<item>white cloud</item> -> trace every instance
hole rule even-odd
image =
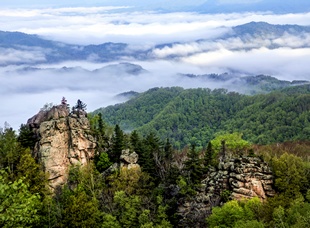
[[[4,65],[21,62],[28,63],[39,61],[44,61],[45,59],[45,55],[43,51],[35,48],[32,50],[18,50],[11,48],[0,48],[0,65]]]
[[[253,49],[249,51],[242,50],[234,51],[223,49],[211,52],[201,53],[187,57],[181,59],[188,64],[192,64],[206,68],[211,67],[221,69],[225,72],[230,70],[255,75],[263,74],[275,76],[280,79],[291,80],[299,79],[310,80],[309,71],[310,73],[310,66],[306,63],[309,58],[310,60],[310,48],[301,48],[295,49],[287,48],[269,49],[262,47],[263,48]]]
[[[275,15],[266,13],[258,14],[249,13],[237,14],[220,14],[214,15],[185,12],[166,13],[162,14],[154,12],[128,12],[118,13],[111,11],[109,7],[78,7],[76,8],[60,8],[38,9],[0,9],[0,29],[7,31],[19,31],[32,34],[37,34],[51,39],[69,43],[86,44],[97,44],[107,42],[123,42],[135,44],[148,43],[162,43],[176,41],[182,42],[210,37],[216,28],[225,26],[229,27],[238,25],[253,21],[264,21],[275,24],[289,24],[310,25],[310,13],[298,14]]]
[[[283,79],[304,79],[309,80],[310,39],[309,34],[301,34],[297,35],[285,34],[281,37],[267,37],[261,38],[249,37],[248,41],[239,38],[219,39],[214,43],[214,38],[231,31],[229,27],[255,21],[264,21],[275,24],[289,24],[310,25],[310,13],[300,14],[273,15],[268,13],[260,14],[247,13],[241,14],[222,14],[212,15],[192,13],[171,13],[161,14],[153,12],[132,12],[118,13],[105,7],[93,8],[80,8],[20,9],[0,9],[0,29],[7,31],[19,31],[34,34],[38,34],[58,41],[81,44],[97,44],[107,42],[125,42],[130,44],[130,48],[134,50],[148,48],[155,44],[170,42],[187,42],[175,44],[169,47],[155,49],[152,54],[159,59],[172,55],[176,58],[151,62],[130,60],[146,68],[150,73],[137,76],[122,74],[99,74],[95,75],[78,69],[71,73],[49,70],[34,72],[12,73],[13,66],[0,68],[0,102],[2,106],[0,117],[0,127],[6,120],[15,128],[32,116],[46,103],[58,103],[64,95],[72,106],[78,98],[87,103],[89,111],[116,102],[113,97],[119,93],[131,90],[135,90],[141,92],[156,86],[168,86],[199,87],[205,85],[200,82],[178,77],[176,73],[191,73],[195,74],[220,73],[232,70],[253,74],[268,74]],[[46,51],[36,48],[16,50],[1,48],[0,53],[0,62],[4,64],[19,61],[27,61],[44,60]],[[37,67],[47,68],[67,66],[72,67],[80,66],[90,70],[98,69],[106,65],[83,61],[85,62],[67,62],[53,65],[41,64]],[[95,60],[97,56],[91,55],[88,60]],[[207,84],[212,87],[219,85]]]

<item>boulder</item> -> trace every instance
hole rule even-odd
[[[129,164],[136,164],[138,160],[138,154],[135,152],[130,153],[130,150],[128,149],[124,150],[123,150],[121,155],[120,157],[121,161],[126,163]]]

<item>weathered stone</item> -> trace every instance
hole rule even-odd
[[[270,197],[274,197],[276,193],[274,190],[270,190],[272,191],[266,191],[266,196]]]
[[[138,160],[138,154],[135,152],[130,153],[129,149],[125,149],[127,150],[123,150],[120,158],[121,160],[129,164],[136,164]]]
[[[178,214],[181,218],[179,224],[180,227],[189,227],[192,225],[192,221],[195,221],[196,227],[206,227],[205,221],[205,217],[211,214],[212,207],[220,205],[222,195],[225,190],[232,191],[230,199],[242,200],[243,198],[249,199],[253,197],[258,197],[262,200],[275,195],[275,192],[272,187],[273,185],[273,178],[271,170],[266,163],[263,162],[260,158],[252,157],[241,157],[243,158],[238,158],[220,162],[218,168],[218,172],[210,171],[207,176],[202,182],[202,183],[206,185],[205,192],[201,192],[199,188],[198,194],[190,199],[185,200],[186,203],[180,203]],[[205,194],[204,198],[201,194]]]
[[[272,180],[273,179],[273,175],[263,175],[262,178],[264,180]]]
[[[240,188],[245,186],[246,185],[242,182],[235,180],[234,180],[230,182],[231,186],[236,188]]]
[[[88,163],[90,159],[93,159],[96,145],[95,139],[89,134],[90,127],[88,119],[84,117],[82,118],[73,118],[70,116],[66,105],[53,106],[49,111],[41,111],[35,116],[29,119],[27,123],[33,130],[33,132],[37,134],[38,141],[36,144],[34,153],[43,165],[45,170],[49,175],[49,184],[52,189],[65,184],[67,182],[69,167],[72,165],[84,165]]]
[[[128,164],[127,167],[128,171],[130,169],[140,170],[141,168],[139,164]]]

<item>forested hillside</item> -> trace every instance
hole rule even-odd
[[[300,86],[290,87],[267,94],[262,94],[249,96],[227,91],[223,89],[217,89],[213,90],[207,89],[158,88],[154,88],[124,103],[97,110],[95,113],[101,113],[104,120],[110,124],[119,124],[123,130],[128,131],[135,129],[144,135],[150,132],[154,132],[163,139],[169,138],[172,144],[177,148],[181,148],[186,145],[193,144],[200,146],[206,146],[207,142],[213,138],[215,134],[223,132],[238,132],[243,133],[245,139],[253,143],[266,144],[276,142],[281,142],[293,140],[302,140],[309,139],[310,135],[310,85]]]
[[[90,115],[90,132],[97,141],[95,159],[84,165],[70,165],[67,183],[53,190],[49,187],[50,177],[40,161],[32,156],[35,141],[28,125],[22,125],[18,134],[7,126],[0,130],[0,227],[96,227],[100,228],[121,227],[159,228],[180,227],[221,227],[226,228],[259,227],[293,227],[300,228],[307,227],[310,221],[310,201],[309,180],[310,168],[308,155],[310,147],[309,142],[296,142],[263,146],[252,146],[238,134],[229,134],[219,135],[209,142],[206,150],[199,150],[193,145],[182,150],[173,150],[169,140],[162,141],[152,133],[142,137],[135,131],[127,135],[116,125],[115,127],[107,126],[99,115],[94,116]],[[229,176],[240,179],[246,170],[251,173],[256,168],[258,176],[248,178],[256,183],[260,180],[267,185],[262,190],[264,199],[245,195],[243,200],[234,199],[235,188],[224,188],[222,179],[217,179],[218,173],[227,174],[227,169],[236,171]],[[237,181],[230,183],[241,192],[243,182]],[[274,193],[264,198],[264,189]],[[225,154],[231,158],[222,163]],[[248,167],[239,165],[252,165]]]

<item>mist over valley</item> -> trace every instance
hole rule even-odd
[[[177,86],[185,88],[221,88],[246,94],[265,93],[274,89],[305,83],[310,80],[310,66],[307,62],[310,58],[310,15],[306,10],[290,14],[284,13],[239,11],[223,13],[204,13],[196,11],[160,11],[156,10],[148,11],[116,6],[110,7],[64,7],[28,9],[18,8],[1,9],[3,16],[0,20],[0,93],[3,106],[0,117],[0,123],[7,122],[16,129],[45,104],[50,103],[58,104],[64,95],[72,105],[80,98],[87,104],[88,111],[125,101],[127,96],[116,96],[127,91],[143,92],[154,87],[168,87]],[[253,77],[272,84],[270,79],[279,80],[278,87],[249,86],[247,77]]]

